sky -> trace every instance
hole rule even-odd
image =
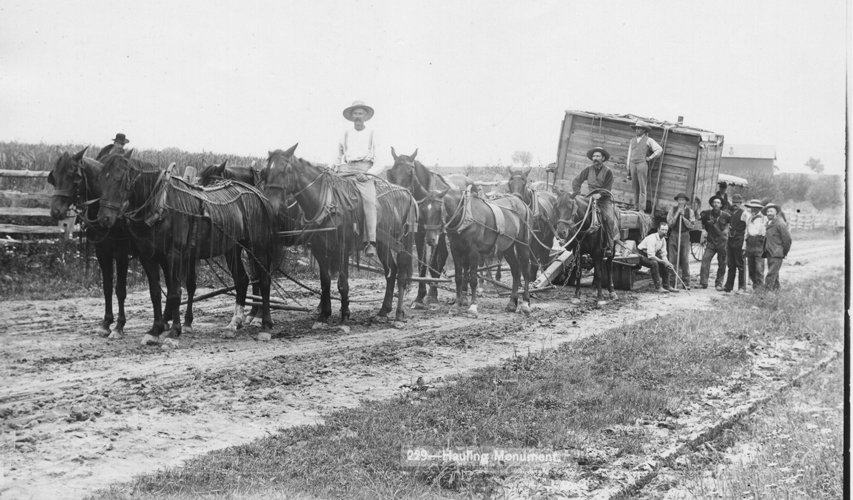
[[[727,144],[775,144],[780,171],[804,171],[809,156],[822,159],[828,173],[844,172],[848,5],[843,0],[789,1],[534,1],[236,1],[0,1],[0,141],[108,144],[118,131],[126,134],[132,147],[158,150],[166,147],[265,157],[268,151],[300,144],[295,154],[314,162],[333,163],[341,135],[350,126],[341,112],[355,100],[363,100],[377,111],[368,126],[374,128],[380,163],[391,164],[391,146],[399,153],[414,153],[428,166],[509,165],[514,150],[531,151],[534,165],[555,162],[560,124],[566,109],[636,115],[671,121],[683,115],[685,124],[723,134]]]

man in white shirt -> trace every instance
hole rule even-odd
[[[751,210],[751,212],[746,223],[746,236],[743,244],[743,248],[745,252],[747,272],[753,286],[753,290],[762,290],[764,283],[765,260],[762,256],[766,231],[766,227],[768,220],[766,216],[761,212],[764,207],[758,199],[754,199],[743,205]]]
[[[636,210],[647,212],[647,183],[649,168],[649,164],[662,154],[663,150],[656,141],[648,136],[651,127],[648,123],[638,120],[633,126],[636,136],[630,140],[627,157],[629,172],[628,177],[632,182],[634,194],[634,202]]]
[[[365,123],[373,117],[374,110],[361,101],[356,101],[343,111],[343,116],[354,124],[354,128],[346,131],[338,144],[337,170],[341,175],[355,175],[357,189],[361,194],[364,211],[365,223],[365,238],[367,245],[364,250],[367,257],[375,256],[377,213],[377,206],[375,186],[372,176],[378,173],[374,167],[376,144],[373,130],[366,128]]]
[[[673,267],[667,258],[667,243],[665,238],[668,230],[668,226],[666,222],[661,222],[656,233],[650,235],[643,239],[641,243],[637,246],[641,266],[650,268],[651,273],[656,292],[661,293],[677,292],[677,290],[672,288],[669,281],[669,270]]]

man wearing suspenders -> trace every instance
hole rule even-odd
[[[364,252],[367,257],[375,256],[377,213],[377,204],[375,186],[372,176],[367,174],[376,174],[373,168],[376,150],[373,130],[366,128],[365,123],[373,117],[374,110],[361,101],[356,101],[343,111],[343,116],[354,124],[354,128],[345,132],[338,146],[337,169],[340,174],[355,174],[356,186],[362,198],[365,220],[365,239],[367,243]]]
[[[633,126],[636,136],[630,140],[627,158],[629,170],[628,178],[632,181],[635,210],[647,212],[647,181],[649,170],[649,164],[662,154],[663,150],[656,141],[647,135],[651,128],[648,123],[638,120]]]
[[[608,257],[614,255],[614,242],[620,240],[620,224],[619,215],[609,193],[612,189],[614,179],[612,170],[603,164],[611,157],[603,147],[594,147],[587,152],[587,157],[593,161],[593,165],[584,168],[575,178],[572,183],[572,199],[579,194],[582,184],[586,181],[590,191],[603,188],[606,192],[593,194],[591,198],[596,202],[603,216],[602,223],[605,227],[606,248],[604,254]]]

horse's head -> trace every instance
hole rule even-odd
[[[444,207],[444,199],[450,188],[440,191],[430,191],[424,200],[419,203],[422,219],[424,224],[425,236],[425,241],[431,248],[436,246],[445,226],[445,217],[446,211]]]
[[[128,158],[123,155],[111,155],[106,158],[98,179],[102,190],[98,215],[98,221],[103,226],[112,227],[118,218],[122,216],[130,202],[134,186],[141,176],[141,171],[133,166]]]
[[[220,164],[203,165],[198,174],[199,177],[198,182],[201,186],[208,186],[217,180],[226,178],[225,172],[227,161],[227,159]]]
[[[558,238],[562,240],[567,240],[575,231],[575,227],[580,219],[577,217],[578,207],[578,203],[570,192],[561,192],[558,197],[554,213],[554,223]]]
[[[507,187],[510,194],[514,194],[519,196],[527,202],[528,202],[528,176],[533,167],[529,167],[524,170],[515,171],[509,167],[507,168],[508,174],[508,182]]]
[[[416,150],[411,156],[403,155],[397,155],[393,147],[391,149],[394,160],[394,165],[386,172],[386,178],[392,183],[408,189],[413,195],[417,178],[415,174],[415,159],[418,151]]]
[[[64,219],[70,205],[76,202],[81,186],[85,181],[81,164],[87,147],[72,156],[65,152],[56,160],[54,167],[48,177],[48,183],[55,187],[52,196],[50,214],[56,220]]]

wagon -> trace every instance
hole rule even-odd
[[[645,214],[638,212],[622,212],[622,238],[628,251],[618,252],[614,259],[614,287],[629,291],[633,286],[633,270],[639,267],[639,259],[633,251],[637,245],[661,220],[665,220],[667,211],[677,204],[674,197],[683,191],[692,201],[692,207],[698,210],[706,200],[716,192],[724,137],[711,131],[634,115],[619,115],[568,110],[563,120],[559,137],[556,167],[552,185],[569,184],[591,162],[585,155],[594,146],[603,146],[611,154],[607,165],[614,171],[613,200],[621,208],[633,203],[632,182],[628,180],[627,155],[630,140],[635,136],[632,126],[637,120],[645,121],[652,127],[648,135],[660,144],[664,151],[650,166],[647,189],[648,203]],[[581,192],[585,195],[588,189],[585,183]]]

